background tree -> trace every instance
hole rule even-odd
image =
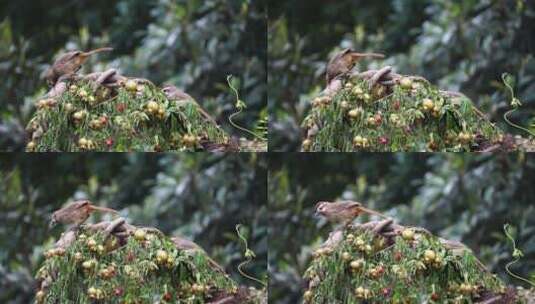
[[[267,254],[266,159],[258,154],[184,154],[179,155],[163,154],[71,154],[67,155],[33,154],[0,154],[0,252],[0,302],[5,303],[29,303],[34,293],[33,277],[43,258],[42,252],[53,244],[65,227],[59,227],[49,231],[48,224],[51,213],[68,201],[79,198],[88,198],[98,204],[116,209],[134,225],[155,227],[168,235],[182,235],[198,243],[240,283],[251,286],[256,284],[237,273],[237,266],[244,258],[244,248],[235,231],[235,225],[242,224],[251,249],[256,253],[257,258],[244,270],[256,277],[265,279]],[[101,219],[98,214],[90,219],[96,221]]]
[[[245,101],[248,107],[244,113],[236,118],[239,124],[253,128],[266,104],[265,66],[266,52],[265,5],[261,2],[249,0],[228,1],[218,0],[166,0],[146,1],[142,0],[84,1],[37,0],[25,3],[3,2],[0,6],[0,70],[4,78],[0,86],[0,150],[22,149],[21,138],[23,129],[34,110],[34,101],[47,91],[42,75],[56,55],[68,49],[87,49],[109,45],[115,49],[111,54],[100,56],[90,62],[89,66],[97,71],[115,67],[123,74],[151,79],[155,84],[171,83],[183,88],[194,97],[231,132],[239,136],[245,136],[241,132],[228,126],[227,118],[234,110],[235,99],[226,82],[226,76],[231,74],[236,77],[241,99]]]
[[[531,186],[535,180],[535,158],[530,154],[488,155],[446,154],[391,154],[347,153],[323,154],[272,155],[269,166],[268,203],[270,210],[270,299],[275,303],[298,303],[304,289],[304,283],[301,278],[310,261],[312,251],[325,241],[332,228],[325,220],[314,216],[314,205],[321,200],[349,199],[358,201],[393,218],[402,225],[423,227],[444,238],[461,241],[471,248],[486,266],[509,284],[522,285],[521,281],[515,279],[505,273],[505,264],[511,260],[512,248],[503,232],[503,224],[509,223],[516,228],[517,244],[526,256],[511,270],[524,276],[535,278],[535,240],[532,232],[535,226],[535,192]],[[370,217],[365,217],[360,221],[367,221]]]
[[[515,89],[524,106],[511,117],[522,125],[532,124],[535,90],[533,80],[535,76],[535,44],[531,34],[535,29],[535,3],[525,0],[503,1],[494,0],[476,1],[417,0],[399,1],[310,1],[297,0],[271,2],[269,8],[268,32],[269,106],[272,124],[270,143],[272,149],[287,151],[299,149],[299,126],[308,110],[310,97],[318,93],[324,86],[325,65],[330,55],[338,48],[352,47],[360,51],[373,51],[387,54],[386,60],[361,63],[360,69],[391,65],[398,73],[420,75],[445,90],[461,91],[474,101],[475,105],[485,112],[504,129],[515,134],[521,132],[506,125],[502,117],[509,108],[510,94],[501,81],[501,75],[505,72],[512,74],[516,79]]]

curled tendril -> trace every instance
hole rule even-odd
[[[233,92],[235,96],[236,100],[235,107],[236,107],[238,111],[230,115],[228,119],[230,124],[234,127],[240,130],[249,134],[258,139],[262,140],[263,138],[254,132],[251,131],[245,128],[240,126],[233,121],[233,118],[241,113],[247,107],[245,103],[239,98],[239,93],[238,91],[232,83],[232,80],[233,76],[228,74],[227,78],[227,82],[230,88]]]
[[[260,284],[265,287],[268,285],[264,282],[256,278],[251,276],[244,272],[242,268],[248,264],[251,263],[254,258],[256,258],[254,251],[250,250],[248,246],[247,240],[243,235],[240,230],[241,226],[241,224],[237,224],[235,228],[238,236],[243,242],[245,246],[245,251],[244,255],[246,259],[246,260],[241,262],[238,266],[238,272],[243,276]]]
[[[512,109],[508,110],[503,116],[504,120],[511,126],[515,128],[519,129],[528,133],[532,136],[535,136],[535,133],[534,133],[528,129],[516,124],[509,120],[509,116],[519,108],[522,104],[520,100],[514,95],[513,83],[514,81],[513,77],[509,74],[507,73],[503,73],[501,77],[504,84],[506,86],[510,93],[511,97],[511,105]]]
[[[535,283],[527,279],[517,275],[513,273],[510,269],[511,266],[519,261],[523,256],[523,252],[519,249],[516,247],[516,243],[510,231],[510,225],[505,223],[504,228],[504,232],[506,236],[511,242],[513,246],[513,252],[512,254],[513,260],[507,263],[505,267],[506,272],[511,276],[526,283],[527,283],[532,286],[535,287]]]

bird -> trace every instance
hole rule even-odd
[[[50,223],[50,227],[54,227],[57,223],[66,224],[73,224],[77,227],[84,223],[94,211],[108,212],[118,214],[116,210],[104,207],[95,206],[91,201],[87,200],[78,200],[68,204],[64,207],[54,212],[52,215]]]
[[[180,236],[175,236],[170,238],[171,240],[174,244],[177,249],[180,250],[191,252],[199,252],[205,255],[208,262],[214,269],[224,274],[226,274],[222,266],[221,266],[216,262],[208,256],[204,249],[194,242]]]
[[[194,104],[203,117],[211,122],[217,126],[217,122],[196,102],[194,98],[180,89],[175,86],[171,85],[165,85],[162,90],[168,99],[175,101],[177,105]]]
[[[351,49],[347,48],[336,53],[330,60],[327,65],[326,73],[326,77],[327,85],[334,79],[339,76],[344,75],[351,71],[357,62],[361,59],[366,57],[377,58],[384,58],[384,54],[374,53],[359,53]]]
[[[77,50],[68,52],[61,55],[56,59],[52,66],[48,68],[45,77],[48,84],[52,86],[57,82],[60,77],[76,73],[87,60],[90,56],[96,53],[106,51],[111,51],[114,49],[109,47],[104,47],[85,52]]]
[[[366,213],[383,217],[388,219],[388,217],[378,212],[364,207],[361,203],[352,201],[339,201],[335,202],[321,201],[316,204],[315,210],[317,215],[320,215],[326,218],[333,223],[341,223],[344,225],[348,225],[353,219],[357,217],[362,213]]]

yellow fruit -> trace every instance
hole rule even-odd
[[[155,112],[159,110],[159,106],[157,102],[153,101],[149,101],[147,104],[147,109],[149,109],[149,111]]]
[[[303,294],[303,299],[306,301],[310,301],[312,299],[313,295],[312,291],[308,290]]]
[[[78,144],[81,147],[87,147],[88,143],[88,140],[85,138],[83,137],[79,139]]]
[[[76,120],[82,120],[84,118],[85,114],[85,112],[83,111],[78,111],[73,114],[73,118]]]
[[[434,106],[434,102],[431,99],[427,98],[422,101],[422,105],[424,109],[424,110],[429,111],[429,110],[433,110],[435,105]]]
[[[351,254],[348,252],[343,252],[342,255],[342,260],[347,261],[349,261],[351,258]]]
[[[82,263],[82,267],[87,270],[92,268],[93,266],[93,264],[91,260],[87,260],[89,261],[85,261]]]
[[[158,250],[156,254],[156,258],[158,263],[162,263],[168,260],[168,255],[166,251],[162,250]]]
[[[343,101],[340,103],[340,107],[345,110],[346,109],[350,106],[349,105],[347,101]]]
[[[358,270],[362,268],[364,264],[364,260],[362,259],[357,259],[359,260],[355,260],[351,261],[350,266],[353,270]]]
[[[409,241],[414,239],[414,235],[415,235],[414,231],[411,229],[404,229],[402,233],[402,238]]]
[[[145,231],[141,229],[137,229],[134,234],[134,238],[139,241],[141,241],[145,240],[146,234],[146,232]]]
[[[427,261],[434,261],[436,257],[436,253],[432,250],[425,250],[424,253],[424,259]]]
[[[74,109],[74,107],[72,103],[66,103],[64,106],[64,110],[68,112],[72,112]]]
[[[137,83],[133,80],[130,79],[125,82],[125,88],[129,91],[135,92],[137,89]]]
[[[412,87],[412,81],[411,79],[407,77],[403,77],[400,81],[400,84],[401,88],[406,89],[411,89]]]
[[[26,149],[30,151],[33,151],[36,147],[36,143],[34,141],[30,141],[26,146]]]
[[[363,88],[358,87],[354,87],[352,91],[353,94],[358,96],[364,93],[362,89]]]
[[[312,142],[310,139],[305,139],[304,141],[303,139],[302,146],[303,150],[308,151],[310,149]]]
[[[39,303],[43,301],[44,300],[46,295],[44,291],[43,290],[39,290],[36,294],[35,297],[37,302],[39,302]]]

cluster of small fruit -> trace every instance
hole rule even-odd
[[[62,265],[75,270],[67,275],[74,276],[81,274],[88,289],[84,289],[86,298],[93,302],[106,303],[124,298],[125,303],[137,303],[127,301],[133,297],[126,297],[125,285],[137,284],[141,285],[161,276],[166,277],[165,273],[169,274],[174,273],[179,265],[178,257],[179,253],[171,243],[164,245],[165,241],[153,233],[148,233],[143,229],[136,229],[127,244],[120,247],[114,238],[106,240],[100,235],[87,235],[83,233],[78,234],[75,241],[67,249],[60,247],[47,250],[44,254],[46,259],[45,264],[38,272],[37,277],[39,281],[49,281],[36,294],[36,303],[46,303],[48,297],[54,297],[54,294],[50,295],[50,290],[55,282],[51,279]],[[205,298],[209,293],[220,289],[210,284],[210,279],[193,276],[189,279],[181,282],[176,286],[166,286],[164,291],[159,291],[161,296],[160,301],[164,303],[182,300],[188,302],[198,302]],[[231,285],[228,293],[237,292],[237,286]],[[75,279],[70,277],[70,283]]]
[[[324,247],[317,250],[313,253],[313,260],[304,277],[310,282],[308,288],[303,295],[304,303],[323,303],[329,300],[324,297],[325,291],[333,286],[347,286],[348,282],[340,282],[340,280],[346,280],[355,286],[352,295],[356,300],[389,301],[395,298],[400,299],[415,293],[407,291],[415,287],[422,298],[432,303],[450,300],[454,303],[463,303],[477,297],[483,289],[482,282],[475,279],[470,280],[452,281],[440,279],[448,262],[452,259],[447,250],[428,237],[416,232],[410,228],[406,228],[395,240],[395,245],[386,245],[384,237],[372,236],[367,232],[350,231],[346,232],[342,241],[335,247]],[[405,287],[400,289],[391,282],[398,282]],[[425,284],[429,284],[430,279],[434,288],[426,289]],[[332,272],[331,266],[337,271]]]

